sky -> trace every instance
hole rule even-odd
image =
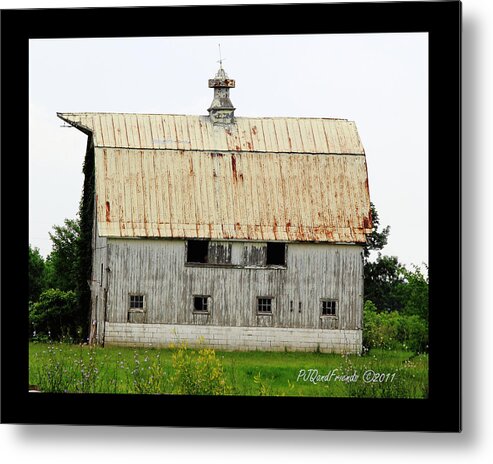
[[[218,70],[220,42],[224,69],[237,85],[230,93],[238,117],[271,116],[344,118],[355,122],[366,153],[371,200],[379,213],[381,226],[391,225],[389,241],[382,254],[397,256],[405,266],[428,264],[428,38],[427,33],[339,34],[276,36],[109,38],[101,39],[43,39],[29,40],[29,241],[45,258],[52,248],[49,233],[55,225],[62,225],[65,218],[76,218],[83,185],[82,167],[88,137],[74,128],[64,128],[56,112],[113,112],[205,115],[212,100],[212,91],[206,83]]]

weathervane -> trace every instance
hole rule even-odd
[[[222,45],[218,44],[219,50],[219,58],[220,58],[218,62],[219,62],[220,66],[221,70],[222,68],[222,62],[223,60],[221,54],[221,46]]]

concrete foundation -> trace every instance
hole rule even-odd
[[[350,354],[361,353],[362,345],[362,330],[293,329],[289,328],[200,326],[196,325],[160,324],[116,323],[107,323],[105,325],[105,345],[114,345],[138,347],[168,347],[184,343],[190,347],[209,347],[221,351],[252,351],[256,350],[267,351],[319,351],[325,353],[345,353]]]

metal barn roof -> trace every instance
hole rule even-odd
[[[339,119],[283,118],[235,118],[236,124],[212,124],[208,116],[115,114],[107,113],[58,113],[59,117],[93,137],[95,152],[97,224],[99,235],[110,237],[149,237],[225,239],[271,241],[365,242],[365,233],[371,232],[370,204],[366,163],[364,151],[353,122]]]
[[[282,153],[365,154],[363,149],[354,122],[341,119],[303,118],[236,118],[236,123],[227,126],[211,123],[209,116],[131,114],[113,113],[58,113],[59,117],[83,131],[93,133],[95,147],[151,149],[222,151],[237,151]]]

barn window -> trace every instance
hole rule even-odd
[[[232,245],[230,242],[222,241],[198,240],[188,240],[186,250],[186,262],[193,264],[227,265],[231,264],[231,255]]]
[[[130,296],[130,309],[144,309],[144,295],[132,294]]]
[[[194,296],[194,304],[193,311],[199,313],[209,313],[210,311],[209,304],[209,300],[210,296],[208,295],[197,295],[199,296]]]
[[[145,323],[145,299],[143,294],[129,294],[129,307],[128,311],[127,320],[130,323]]]
[[[286,244],[277,242],[267,242],[266,265],[286,265]]]
[[[208,263],[208,258],[209,240],[187,240],[187,263]]]
[[[322,316],[336,316],[337,301],[332,299],[322,299],[321,302],[321,312]]]
[[[257,297],[257,313],[260,314],[272,314],[272,310],[273,298],[271,297]]]

